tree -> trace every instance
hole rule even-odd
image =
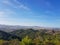
[[[31,45],[32,43],[32,39],[30,39],[27,35],[23,40],[22,38],[22,43],[24,43],[24,45]]]

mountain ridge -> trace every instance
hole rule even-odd
[[[38,30],[42,29],[53,30],[60,30],[60,28],[54,28],[46,27],[34,26],[26,26],[14,25],[1,25],[0,23],[0,30],[7,32],[9,32],[21,29],[31,29]]]

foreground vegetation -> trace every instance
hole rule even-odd
[[[13,38],[14,37],[10,38],[10,40],[5,40],[1,38],[0,39],[0,45],[60,45],[60,31],[52,30],[44,30],[46,29],[42,30],[37,30],[30,29],[26,30],[19,30],[11,32],[10,34],[14,34],[21,37],[20,39],[22,40],[20,40],[17,38],[13,39]]]

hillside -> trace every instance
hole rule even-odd
[[[50,30],[42,29],[38,30],[30,29],[23,30],[25,29],[19,29],[21,30],[12,31],[11,34],[14,34],[22,38],[25,38],[23,37],[28,36],[33,39],[37,37],[38,36],[48,38],[52,37],[53,35],[57,35],[58,38],[60,35],[60,31],[58,30]]]
[[[27,29],[18,29],[11,32],[5,32],[0,30],[0,45],[60,45],[60,30],[56,30],[55,28],[55,30],[45,29],[36,30],[31,28]],[[2,42],[2,43],[1,44],[1,42]]]
[[[0,30],[0,39],[5,40],[17,39],[21,40],[21,38],[13,34],[8,33]]]

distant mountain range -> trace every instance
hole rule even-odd
[[[0,25],[0,39],[9,40],[14,39],[18,38],[17,39],[21,40],[21,38],[23,38],[28,35],[30,37],[33,39],[39,34],[40,36],[44,36],[45,34],[45,37],[47,33],[47,35],[58,34],[60,35],[60,28],[51,28],[45,27],[33,26],[24,26],[14,25],[16,26],[10,25]]]
[[[0,30],[7,32],[9,32],[21,29],[31,29],[38,30],[42,29],[53,30],[53,29],[56,30],[60,30],[60,28],[51,28],[45,27],[33,26],[24,26],[14,25],[16,26],[10,25],[1,25],[0,23]]]

